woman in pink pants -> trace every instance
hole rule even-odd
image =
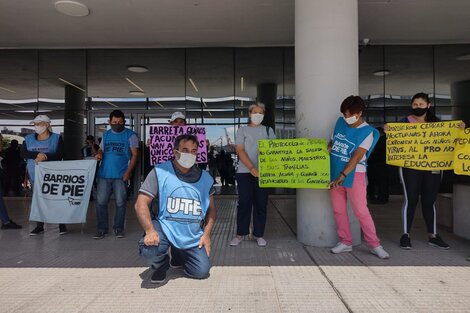
[[[375,226],[367,206],[366,193],[366,160],[374,147],[379,137],[378,132],[361,118],[366,106],[360,96],[349,96],[342,103],[340,109],[343,116],[337,120],[331,141],[329,145],[331,170],[330,196],[337,228],[337,233],[340,240],[331,250],[332,253],[352,252],[352,238],[347,210],[347,199],[349,198],[354,213],[360,223],[364,238],[371,249],[371,253],[382,259],[388,259],[389,255],[382,247],[376,233]]]

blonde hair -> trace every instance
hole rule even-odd
[[[248,108],[248,112],[251,113],[254,108],[258,107],[262,109],[264,114],[265,110],[265,104],[264,104],[260,102],[258,102],[251,104]]]

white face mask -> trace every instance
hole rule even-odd
[[[181,152],[177,150],[180,156],[176,161],[183,167],[188,169],[190,168],[195,164],[196,160],[196,155],[189,153],[188,153]]]
[[[264,118],[264,114],[258,113],[255,113],[251,114],[250,118],[252,123],[256,125],[262,124],[260,123],[262,122]]]
[[[347,118],[345,117],[343,117],[343,118],[347,124],[351,125],[357,122],[359,118],[355,115],[352,116]]]
[[[36,125],[35,127],[34,125],[35,131],[38,135],[39,135],[45,132],[47,128],[47,126],[42,126]]]

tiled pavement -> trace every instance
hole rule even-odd
[[[44,235],[33,237],[28,235],[34,224],[27,222],[30,199],[6,199],[11,217],[26,227],[22,230],[0,230],[0,312],[245,312],[470,312],[470,262],[465,260],[470,254],[470,242],[457,238],[443,228],[440,232],[452,247],[449,251],[427,246],[424,224],[418,209],[412,235],[413,250],[406,251],[399,249],[401,197],[393,197],[388,205],[370,205],[382,243],[391,255],[391,260],[381,260],[370,254],[364,244],[354,248],[351,254],[332,255],[327,248],[306,247],[295,240],[295,197],[270,197],[266,238],[268,242],[267,248],[259,248],[254,241],[244,241],[237,247],[229,247],[228,243],[235,233],[235,219],[236,197],[219,196],[216,201],[219,213],[213,236],[213,265],[210,278],[200,281],[185,278],[180,270],[170,270],[168,283],[156,286],[149,282],[150,272],[137,255],[137,241],[142,232],[133,211],[133,202],[128,203],[127,233],[125,238],[117,239],[112,235],[97,241],[91,238],[95,230],[94,203],[90,205],[88,224],[69,226],[70,234],[58,236],[58,225],[47,225]]]

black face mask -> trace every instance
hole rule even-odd
[[[412,109],[412,111],[413,115],[417,116],[421,116],[427,113],[428,109],[429,108],[416,108]]]
[[[111,124],[111,126],[110,124],[111,128],[114,132],[118,132],[118,133],[123,131],[125,127],[123,124]]]

